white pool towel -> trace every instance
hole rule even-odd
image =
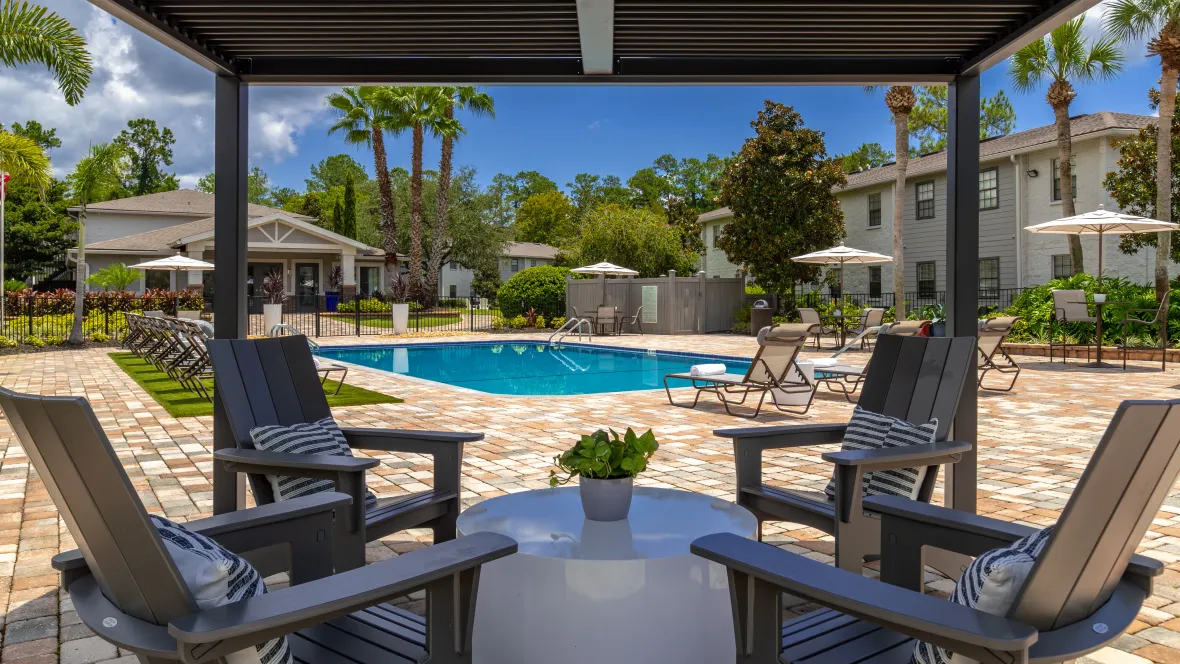
[[[693,365],[690,370],[690,375],[695,376],[699,376],[718,375],[726,373],[726,366],[723,364],[703,364],[699,365]]]

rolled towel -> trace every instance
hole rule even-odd
[[[835,366],[840,361],[836,358],[816,358],[809,360],[815,368]]]
[[[703,364],[699,365],[693,365],[690,370],[690,376],[699,376],[718,375],[726,373],[726,366],[723,364]]]

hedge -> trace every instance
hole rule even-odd
[[[569,268],[545,265],[528,268],[517,273],[501,286],[496,298],[503,318],[509,321],[517,316],[523,316],[531,309],[547,318],[565,315],[566,276],[569,272]]]

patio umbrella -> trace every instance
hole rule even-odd
[[[790,260],[794,262],[840,266],[840,286],[841,300],[844,300],[844,264],[869,264],[891,262],[892,258],[888,256],[871,252],[848,247],[842,243],[835,247],[795,257]]]
[[[1101,290],[1103,274],[1103,253],[1102,249],[1103,237],[1105,233],[1124,234],[1159,232],[1179,229],[1179,224],[1121,213],[1106,211],[1103,205],[1099,205],[1097,210],[1082,214],[1050,221],[1027,227],[1023,230],[1036,233],[1077,234],[1096,234],[1098,238],[1098,274],[1099,286]]]
[[[199,270],[211,270],[215,268],[213,264],[184,256],[178,253],[177,255],[133,265],[129,267],[136,269],[151,270],[171,270],[176,271]]]
[[[618,266],[608,262],[601,262],[596,264],[572,269],[571,273],[591,275],[600,275],[602,279],[602,304],[605,305],[605,279],[606,275],[624,276],[639,276],[638,272],[629,268]]]

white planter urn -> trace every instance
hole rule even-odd
[[[283,304],[272,304],[268,303],[263,305],[264,326],[265,334],[269,336],[273,327],[282,323],[282,316]]]
[[[403,334],[408,331],[409,303],[392,303],[392,321],[393,329],[395,334]]]

